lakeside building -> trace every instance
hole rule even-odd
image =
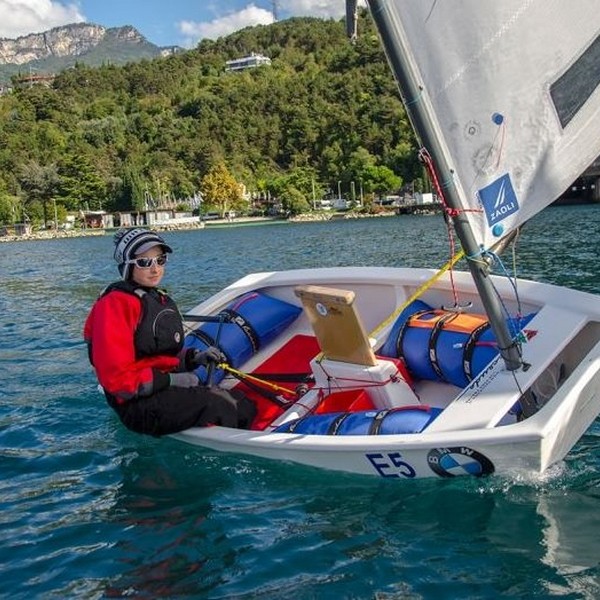
[[[266,65],[271,66],[271,58],[252,52],[250,55],[237,59],[226,61],[226,66],[225,70],[228,72],[239,71]]]
[[[188,225],[192,224],[196,224],[200,222],[200,217],[194,216],[189,212],[177,211],[173,209],[152,209],[132,212],[131,211],[111,213],[107,213],[104,211],[82,211],[80,215],[84,228],[101,228],[105,229],[119,227],[135,227],[139,226],[144,227]]]
[[[22,223],[15,223],[12,225],[0,226],[0,237],[13,236],[25,236],[30,235],[32,231],[32,227],[30,223],[20,222]]]
[[[28,75],[20,76],[15,79],[16,86],[22,88],[27,87],[31,87],[34,85],[41,85],[48,88],[52,86],[52,84],[56,78],[56,74],[35,74],[29,73]]]

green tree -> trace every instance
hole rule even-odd
[[[117,208],[121,210],[133,210],[140,211],[145,209],[145,190],[142,178],[138,169],[133,164],[126,164],[125,166],[120,189],[120,197],[117,202]]]
[[[324,194],[324,185],[318,181],[318,175],[315,169],[307,167],[297,167],[292,169],[287,173],[277,176],[269,181],[268,188],[283,202],[285,210],[292,210],[291,205],[302,205],[302,213],[310,209],[314,201],[320,200]],[[290,206],[285,206],[285,203],[289,200]],[[300,197],[302,197],[302,202],[298,202]],[[294,214],[298,212],[293,210]],[[284,198],[289,199],[284,201]]]
[[[20,217],[20,213],[19,209],[20,203],[20,199],[16,196],[10,195],[7,191],[4,182],[0,179],[0,224],[7,225],[17,222]]]
[[[85,207],[91,210],[100,210],[104,208],[106,195],[106,185],[86,156],[79,154],[68,154],[59,168],[59,174],[61,178],[60,188],[62,200],[67,209],[73,211]]]
[[[32,209],[28,212],[35,215],[37,211],[34,204],[39,203],[42,207],[44,228],[48,225],[48,203],[58,195],[60,183],[60,178],[55,164],[47,165],[41,165],[33,161],[23,165],[19,178],[21,186],[25,193],[25,210]]]
[[[289,186],[281,193],[280,198],[283,210],[290,215],[295,215],[308,212],[311,208],[306,198],[303,193],[293,186]]]
[[[395,175],[393,171],[387,167],[383,166],[368,166],[364,172],[364,184],[367,190],[374,193],[380,199],[391,192],[396,191],[402,186],[402,180],[399,176]]]

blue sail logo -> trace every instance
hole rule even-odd
[[[479,196],[486,215],[488,224],[490,227],[501,221],[519,210],[519,206],[516,195],[508,172],[487,186],[479,190]]]

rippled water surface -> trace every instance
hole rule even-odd
[[[102,237],[0,244],[0,267],[0,596],[4,598],[379,598],[600,598],[600,424],[598,419],[566,459],[542,478],[530,481],[493,477],[485,479],[390,481],[338,474],[193,448],[172,441],[142,438],[122,428],[98,392],[81,339],[82,322],[97,295],[116,275],[110,235]],[[395,217],[347,222],[242,226],[165,234],[175,250],[164,281],[184,310],[247,272],[302,267],[350,265],[441,266],[449,256],[441,217]],[[549,208],[525,227],[518,249],[519,275],[599,293],[598,240],[600,233],[600,206]]]

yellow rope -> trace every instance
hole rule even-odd
[[[399,307],[386,319],[375,328],[368,336],[374,338],[383,329],[396,319],[400,313],[420,296],[436,281],[448,270],[454,266],[460,259],[464,257],[464,250],[461,249],[458,253],[449,260],[435,275],[422,285]]]
[[[295,390],[290,390],[286,388],[252,375],[248,373],[237,370],[230,366],[225,363],[220,363],[218,367],[235,375],[242,379],[246,379],[269,388],[275,391],[287,393],[292,395],[296,393]]]

